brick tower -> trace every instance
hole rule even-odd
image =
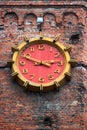
[[[11,0],[0,0],[0,130],[87,130],[87,102],[86,104],[87,96],[87,40],[86,42],[87,34],[87,4],[86,0],[15,0],[17,1]],[[60,35],[60,41],[65,45],[72,45],[71,53],[71,57],[76,59],[78,62],[76,67],[72,68],[72,76],[71,81],[60,87],[59,91],[53,91],[46,93],[42,93],[42,96],[38,93],[27,91],[29,92],[25,92],[24,89],[19,86],[16,82],[12,80],[11,76],[11,72],[7,65],[7,61],[12,58],[12,54],[11,47],[16,47],[21,44],[21,43],[26,35],[29,38],[37,37],[40,35],[37,24],[37,18],[41,16],[44,20],[42,27],[42,31],[43,35],[48,37],[53,38],[58,35]]]

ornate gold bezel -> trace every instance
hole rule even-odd
[[[75,64],[75,60],[74,60],[70,58],[70,54],[69,53],[71,48],[70,46],[66,46],[66,47],[59,42],[60,41],[52,40],[54,39],[43,37],[39,37],[41,38],[34,38],[29,41],[26,37],[24,41],[24,42],[19,45],[18,48],[16,48],[12,47],[13,55],[12,60],[8,62],[8,65],[13,65],[11,66],[12,72],[12,78],[17,80],[18,83],[26,89],[28,90],[35,91],[42,91],[46,92],[51,90],[56,89],[58,90],[60,86],[62,86],[65,82],[66,80],[70,80],[71,76],[71,65],[74,65]],[[46,43],[56,47],[60,50],[62,54],[65,58],[65,68],[62,74],[54,81],[47,83],[42,84],[36,83],[29,81],[23,77],[23,76],[19,70],[18,67],[17,63],[18,61],[18,56],[23,48],[27,45],[29,44],[29,45],[33,44],[37,44],[38,43]]]

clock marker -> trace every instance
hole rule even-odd
[[[60,54],[59,52],[56,52],[54,57],[57,58],[61,55]]]
[[[12,52],[18,51],[20,50],[16,47],[11,47]]]
[[[25,54],[25,57],[31,57],[31,55],[32,54],[29,53]]]
[[[64,51],[66,51],[70,52],[71,50],[71,45],[70,47],[69,45],[65,47]]]
[[[39,46],[38,44],[38,49],[40,50],[44,50],[45,49],[45,45],[44,44],[40,44]]]
[[[34,52],[34,47],[30,47],[30,51],[33,52]]]
[[[43,87],[41,83],[40,90],[41,91],[43,91]]]
[[[13,60],[9,60],[7,63],[7,66],[10,67],[11,67],[14,62]]]
[[[66,79],[69,80],[71,79],[71,73],[70,72],[66,72],[65,75]]]
[[[23,66],[25,65],[25,62],[24,61],[20,61],[20,65]]]
[[[50,52],[54,51],[53,50],[52,46],[51,48],[50,46]]]
[[[56,81],[54,81],[54,85],[56,85],[56,89],[59,90],[60,84]]]
[[[74,59],[70,59],[69,63],[70,63],[73,68],[76,64],[78,62]]]
[[[34,79],[35,75],[34,74],[30,74],[30,80]]]
[[[58,61],[58,66],[62,66],[63,64],[63,62],[62,61]]]
[[[28,40],[27,36],[25,36],[24,39],[25,42],[29,43],[29,38]]]
[[[54,43],[58,41],[59,41],[60,37],[59,38],[60,35],[60,34],[54,38],[53,41]]]
[[[29,82],[27,80],[23,85],[25,88],[27,90],[29,86]]]
[[[53,74],[49,74],[48,77],[49,80],[53,80],[54,79],[54,75]]]
[[[59,68],[58,70],[57,68],[54,72],[54,73],[58,73],[59,75],[60,72]]]
[[[45,79],[42,77],[40,77],[39,80],[40,82],[44,82]]]
[[[17,79],[16,78],[18,74],[17,72],[13,72],[11,75],[13,79]]]
[[[28,73],[28,69],[24,68],[23,70],[23,74],[27,74]]]

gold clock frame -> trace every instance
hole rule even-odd
[[[9,66],[11,67],[12,75],[11,73],[12,78],[16,80],[18,83],[20,85],[27,90],[34,91],[47,92],[55,89],[58,90],[59,90],[59,87],[63,85],[66,81],[66,80],[70,80],[71,78],[71,66],[74,66],[76,63],[76,61],[70,57],[70,54],[71,46],[67,45],[69,46],[66,46],[66,47],[59,42],[58,38],[53,39],[45,37],[35,38],[28,40],[28,39],[26,36],[24,39],[24,43],[23,41],[17,48],[13,47],[12,46],[13,57],[12,55],[12,60],[8,61],[7,65],[8,63],[8,67]],[[62,74],[54,81],[47,83],[35,83],[27,80],[23,77],[18,68],[17,63],[18,56],[21,51],[25,46],[33,44],[37,44],[38,43],[45,43],[49,44],[58,48],[64,56],[66,61],[65,68]]]

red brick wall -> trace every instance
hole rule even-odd
[[[22,1],[18,0],[18,1],[9,0],[3,1],[1,0],[0,3],[0,130],[86,130],[87,128],[87,102],[86,104],[87,96],[87,40],[86,42],[87,34],[87,6],[86,8],[87,3],[85,0],[81,1],[82,0],[72,1],[67,0],[65,1],[50,0],[40,1]],[[64,86],[60,87],[59,93],[55,91],[47,93],[43,93],[42,96],[38,93],[29,92],[25,92],[16,82],[11,80],[11,73],[10,69],[6,65],[7,61],[11,58],[12,54],[11,49],[12,46],[18,46],[22,42],[25,35],[29,38],[35,37],[39,36],[39,32],[37,28],[37,24],[36,20],[38,16],[42,16],[44,18],[44,22],[42,26],[42,31],[44,36],[46,36],[54,38],[55,36],[60,34],[60,42],[65,44],[70,44],[72,47],[71,53],[71,57],[77,59],[78,63],[76,67],[72,69],[72,77],[71,81],[66,83]]]

